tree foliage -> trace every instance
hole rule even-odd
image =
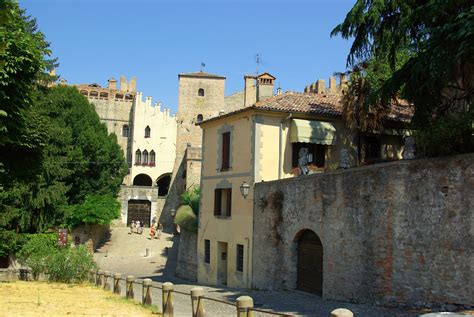
[[[428,133],[430,129],[439,125],[450,112],[463,117],[468,116],[472,120],[457,120],[464,124],[457,129],[463,134],[463,138],[456,138],[457,144],[451,147],[454,153],[472,150],[472,128],[474,88],[474,9],[472,1],[460,0],[431,0],[417,1],[405,0],[401,1],[389,0],[357,0],[343,22],[332,31],[332,35],[340,34],[345,39],[353,38],[353,42],[347,60],[348,66],[355,67],[368,63],[375,65],[389,65],[388,76],[382,80],[380,85],[374,85],[366,92],[363,103],[366,108],[389,107],[391,103],[401,97],[415,105],[413,124],[417,130]],[[369,83],[375,82],[363,74]],[[447,144],[437,144],[442,147]]]
[[[190,206],[193,212],[194,212],[197,216],[199,212],[200,194],[200,188],[198,187],[194,187],[187,189],[181,196],[182,204],[185,205]]]
[[[80,204],[69,206],[66,218],[66,222],[69,227],[73,228],[81,224],[102,224],[100,225],[110,224],[113,219],[119,218],[120,214],[120,208],[121,206],[117,199],[110,195],[91,195],[86,197],[84,202]]]

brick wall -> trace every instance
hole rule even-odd
[[[253,286],[260,289],[295,289],[297,276],[297,236],[303,229],[310,229],[318,235],[323,245],[323,298],[390,305],[429,306],[434,303],[471,304],[474,297],[474,230],[473,216],[474,190],[474,154],[449,157],[387,163],[296,178],[256,184],[254,205]]]

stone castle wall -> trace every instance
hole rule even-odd
[[[434,303],[471,304],[474,297],[474,214],[474,153],[457,156],[380,164],[290,179],[255,184],[253,256],[253,287],[260,289],[295,289],[297,278],[297,236],[303,229],[310,229],[318,235],[323,245],[323,298],[390,305],[429,306]]]
[[[188,280],[195,281],[197,280],[197,233],[188,232],[183,229],[179,237],[179,241],[178,258],[176,268],[176,275],[181,278]]]

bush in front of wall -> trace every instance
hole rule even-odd
[[[76,247],[70,248],[59,249],[50,256],[48,260],[47,272],[48,272],[50,281],[67,283],[76,282],[81,282],[87,280],[88,274],[90,270],[96,267],[92,257],[85,246],[81,245]]]

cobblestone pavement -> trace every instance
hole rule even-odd
[[[138,281],[144,278],[151,278],[155,287],[152,291],[152,303],[161,307],[161,292],[159,288],[163,282],[172,282],[176,291],[188,294],[196,284],[174,277],[174,268],[176,263],[178,238],[164,233],[159,240],[149,240],[149,228],[142,235],[134,234],[129,234],[129,228],[115,227],[112,231],[111,239],[95,253],[95,258],[100,268],[115,273],[122,273],[123,279],[128,275],[134,275]],[[205,291],[205,296],[212,299],[234,302],[236,298],[242,295],[247,295],[253,297],[255,308],[304,316],[329,316],[332,310],[338,308],[347,308],[354,312],[354,316],[372,316],[376,317],[391,316],[418,316],[420,313],[389,309],[368,305],[331,301],[323,301],[320,297],[296,291],[262,291],[202,286]],[[236,316],[236,307],[206,299],[205,304],[206,316]],[[175,316],[191,316],[191,300],[189,295],[184,295],[174,292],[174,308]],[[141,300],[142,292],[141,285],[135,284],[134,291],[136,300]],[[125,295],[125,282],[121,281],[121,288],[123,296]],[[256,312],[255,316],[272,316],[270,315]],[[147,247],[149,255],[145,257]]]

